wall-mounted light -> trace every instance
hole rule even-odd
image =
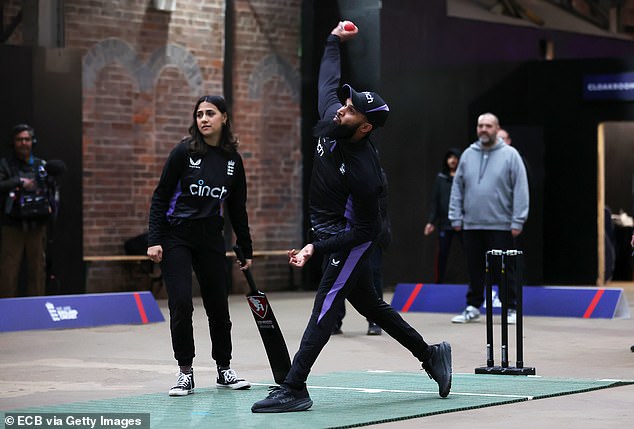
[[[176,9],[176,0],[153,0],[153,4],[155,9],[162,11],[169,12],[174,12]]]

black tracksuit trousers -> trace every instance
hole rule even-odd
[[[223,226],[208,219],[185,221],[171,228],[163,244],[163,257],[161,268],[167,291],[170,316],[170,329],[174,356],[180,366],[187,366],[192,364],[195,353],[193,333],[192,273],[193,268],[200,286],[201,297],[207,315],[212,346],[212,357],[219,366],[229,366],[232,355],[231,325],[228,303],[228,275],[222,230]]]
[[[298,350],[293,359],[293,363],[284,383],[295,389],[302,389],[308,377],[310,371],[319,354],[328,341],[332,331],[338,320],[338,314],[346,298],[361,315],[375,322],[388,334],[409,350],[421,363],[428,355],[428,345],[420,334],[403,319],[400,314],[378,296],[373,285],[372,274],[368,259],[372,248],[371,243],[365,243],[347,251],[338,252],[327,255],[327,262],[315,298],[313,309]]]

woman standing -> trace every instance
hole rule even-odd
[[[435,223],[438,227],[438,241],[435,260],[435,283],[439,284],[443,283],[452,240],[455,234],[461,241],[461,237],[459,232],[454,231],[448,218],[448,212],[452,183],[458,165],[460,154],[458,149],[452,148],[447,151],[444,157],[442,169],[437,175],[434,185],[430,206],[430,211],[427,224],[424,229],[424,235],[428,237],[435,229]]]
[[[235,389],[248,389],[250,383],[238,377],[230,365],[232,349],[231,326],[228,304],[228,276],[225,256],[223,207],[225,203],[239,245],[245,254],[246,262],[242,269],[247,269],[252,263],[252,246],[246,209],[247,187],[242,160],[237,151],[238,141],[232,132],[225,101],[222,97],[205,95],[198,100],[193,111],[193,121],[189,129],[190,136],[182,140],[170,153],[152,198],[149,218],[148,255],[151,260],[160,263],[168,295],[172,348],[180,369],[176,385],[169,390],[169,396],[181,396],[193,393],[194,379],[192,365],[195,354],[193,334],[192,268],[199,282],[202,300],[208,319],[212,347],[211,354],[218,371],[217,386]]]

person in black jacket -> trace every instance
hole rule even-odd
[[[439,284],[444,282],[444,277],[452,241],[455,236],[461,240],[460,232],[454,231],[449,220],[448,215],[449,202],[453,180],[458,164],[460,153],[459,149],[450,148],[444,156],[442,169],[437,175],[434,184],[430,206],[430,212],[428,218],[428,222],[425,226],[423,235],[427,236],[433,233],[437,224],[438,233],[438,237],[435,261],[435,283]]]
[[[33,147],[36,142],[34,129],[29,124],[18,124],[12,128],[10,138],[11,156],[0,160],[0,216],[2,227],[0,247],[0,298],[13,297],[18,296],[18,279],[23,260],[26,265],[27,280],[26,285],[26,296],[40,296],[46,294],[46,250],[48,226],[50,219],[56,212],[57,204],[53,174],[61,174],[61,169],[51,172],[46,161],[34,155]]]
[[[378,155],[369,138],[375,128],[383,126],[388,116],[389,107],[378,94],[370,91],[358,92],[347,84],[340,87],[340,43],[356,35],[359,30],[341,21],[328,36],[318,78],[318,107],[321,119],[313,131],[317,139],[309,196],[309,206],[311,225],[316,239],[299,250],[288,250],[289,262],[293,267],[303,267],[313,255],[324,257],[328,261],[317,290],[311,315],[291,367],[283,383],[273,388],[267,397],[251,406],[252,412],[285,412],[308,410],[313,404],[306,387],[306,381],[312,366],[329,339],[341,308],[346,298],[359,313],[376,323],[388,334],[409,350],[421,362],[422,366],[437,383],[441,397],[448,396],[451,385],[451,348],[447,342],[429,346],[417,331],[412,327],[388,304],[378,297],[372,283],[372,276],[368,259],[375,245],[380,230],[379,199],[383,186]]]
[[[211,354],[217,365],[217,386],[235,389],[245,389],[251,387],[247,381],[238,377],[229,364],[232,356],[231,325],[228,303],[228,279],[223,232],[223,205],[227,207],[238,244],[243,250],[247,263],[240,269],[247,269],[252,263],[252,243],[250,235],[246,207],[247,190],[245,173],[241,157],[237,151],[238,142],[232,132],[225,100],[221,97],[205,95],[198,100],[193,111],[193,121],[189,129],[190,136],[181,141],[170,153],[152,198],[150,211],[147,254],[152,261],[160,263],[168,295],[172,348],[180,369],[176,385],[169,390],[169,396],[181,396],[193,393],[194,381],[192,365],[194,356],[192,285],[192,267],[199,282],[202,300],[208,319],[212,348]]]

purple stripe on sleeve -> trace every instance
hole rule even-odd
[[[325,314],[329,311],[336,296],[349,279],[352,272],[357,265],[361,257],[367,249],[371,246],[372,242],[370,241],[357,246],[352,249],[347,257],[341,270],[338,276],[330,290],[327,294],[321,309],[321,311],[317,321],[318,324]]]
[[[181,193],[180,188],[181,188],[180,184],[180,180],[176,185],[176,189],[170,201],[168,210],[166,214],[168,216],[172,215],[173,211],[174,212],[177,199],[180,197]]]

